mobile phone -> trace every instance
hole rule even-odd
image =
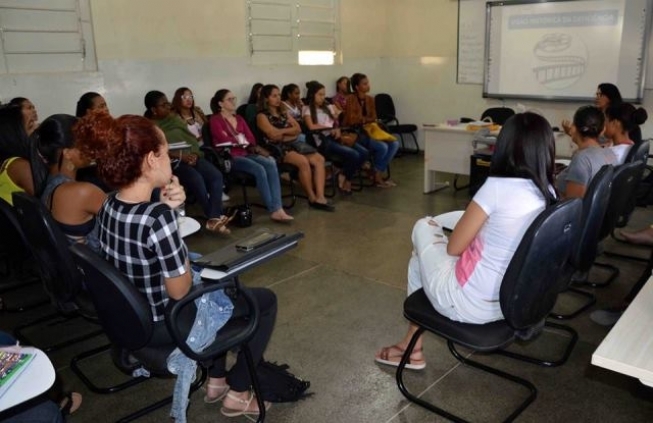
[[[271,241],[278,238],[279,235],[267,232],[264,232],[253,237],[245,240],[235,245],[236,249],[239,251],[246,252],[254,250],[256,248],[266,244]]]

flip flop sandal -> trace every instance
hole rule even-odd
[[[231,399],[239,403],[244,405],[243,409],[231,409],[223,406],[220,411],[224,416],[229,417],[234,417],[246,415],[257,416],[260,414],[258,409],[254,410],[249,410],[249,406],[255,398],[254,394],[250,392],[250,396],[248,400],[244,400],[227,393],[227,396]],[[264,403],[266,412],[271,407],[271,403]]]
[[[398,367],[405,350],[400,347],[396,345],[391,346],[382,348],[381,352],[379,357],[375,357],[375,362],[386,365],[394,367]],[[412,359],[412,355],[416,353],[420,353],[423,351],[421,350],[414,350],[405,367],[405,368],[413,370],[421,370],[426,367],[426,363],[423,359],[421,360],[416,360]],[[400,353],[392,355],[389,352],[393,350]],[[394,361],[395,358],[398,361]]]
[[[208,219],[205,225],[206,229],[212,232],[216,232],[222,234],[230,234],[231,232],[229,228],[228,229],[226,225],[234,219],[237,213],[236,209],[231,216],[227,216],[223,215],[218,218],[212,218]]]

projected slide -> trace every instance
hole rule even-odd
[[[642,47],[645,41],[646,15],[649,0],[585,0],[542,3],[506,3],[491,7],[489,38],[487,42],[487,59],[484,91],[487,96],[562,98],[592,98],[599,82],[611,82],[628,91],[625,96],[629,98],[638,98],[638,84],[642,75]]]

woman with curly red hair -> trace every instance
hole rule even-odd
[[[151,308],[154,328],[150,345],[154,347],[170,343],[170,336],[165,321],[165,308],[170,299],[179,300],[187,295],[194,282],[199,282],[199,274],[193,274],[189,264],[188,251],[180,235],[174,209],[186,200],[182,190],[175,196],[167,195],[170,186],[178,184],[177,178],[172,175],[167,143],[163,132],[149,120],[141,116],[127,115],[114,119],[107,114],[96,114],[82,120],[77,130],[81,135],[79,147],[85,155],[96,158],[99,175],[118,192],[110,194],[98,213],[99,235],[102,254],[127,277],[146,298]],[[250,380],[244,355],[240,352],[234,365],[227,373],[225,356],[216,358],[209,367],[209,377],[204,402],[212,403],[222,400],[223,404],[221,411],[225,416],[255,415],[259,412],[255,395],[249,392]],[[260,361],[271,335],[276,315],[276,295],[266,288],[252,288],[252,292],[260,310],[259,325],[249,345],[255,364]],[[234,307],[230,298],[221,290],[210,297],[220,312],[215,318],[223,325],[231,318]],[[166,199],[163,203],[150,201],[151,191],[160,186]],[[194,322],[185,322],[180,325],[190,330]],[[195,312],[181,318],[195,319]]]

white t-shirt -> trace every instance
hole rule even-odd
[[[463,309],[471,307],[476,318],[491,320],[502,317],[499,300],[500,288],[504,274],[524,234],[532,222],[545,209],[545,200],[536,185],[530,179],[516,178],[489,177],[476,194],[473,199],[489,217],[475,238],[457,260],[455,267],[456,280],[462,289],[456,291],[462,297],[458,299]]]
[[[316,113],[317,125],[333,128],[335,126],[335,122],[325,111],[320,108],[316,108]],[[302,110],[302,116],[310,116],[311,114],[309,106],[304,106]],[[329,110],[334,117],[337,113],[333,105],[328,105]],[[321,140],[319,136],[315,135],[314,136],[315,141],[318,146],[321,144]],[[324,131],[325,135],[329,133],[329,131]]]
[[[620,144],[609,147],[617,158],[615,165],[618,165],[623,164],[628,153],[633,146],[634,145]]]

